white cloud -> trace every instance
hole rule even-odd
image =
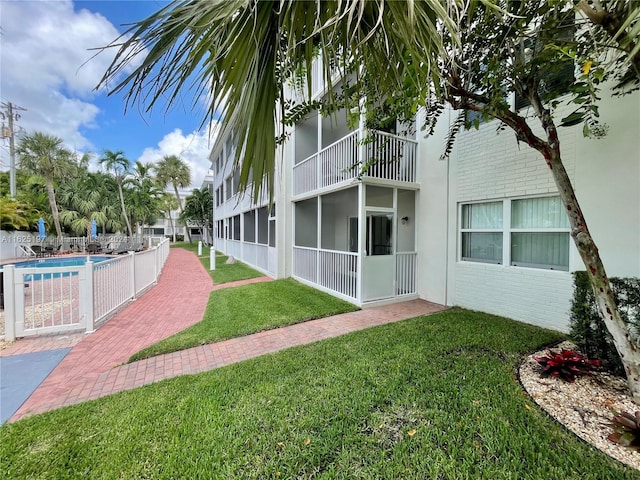
[[[94,148],[90,141],[81,133],[81,128],[94,128],[100,110],[92,101],[97,94],[94,90],[116,52],[107,52],[94,57],[96,52],[89,49],[107,45],[120,35],[118,30],[102,15],[83,10],[75,11],[71,0],[53,1],[3,1],[1,7],[2,75],[1,84],[2,102],[9,101],[26,109],[17,125],[30,133],[37,130],[61,137],[69,147],[81,150]]]
[[[217,128],[218,124],[214,123],[211,129],[205,129],[202,133],[195,131],[186,135],[178,128],[167,134],[158,143],[157,148],[146,148],[137,160],[143,163],[151,162],[156,163],[167,155],[175,155],[179,157],[188,164],[191,170],[191,188],[200,188],[205,176],[210,173],[211,165],[209,159],[209,153],[217,134]]]

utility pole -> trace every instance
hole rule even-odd
[[[20,114],[14,111],[27,111],[24,108],[14,105],[10,102],[3,102],[0,106],[4,108],[4,111],[0,112],[0,118],[3,120],[8,120],[8,128],[2,127],[2,138],[9,138],[10,168],[10,198],[15,200],[16,192],[16,172],[15,149],[15,138],[14,121],[18,121],[20,118]]]

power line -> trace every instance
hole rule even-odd
[[[26,111],[25,108],[15,105],[10,102],[3,102],[0,106],[5,109],[0,113],[0,117],[3,121],[1,133],[2,138],[9,138],[10,170],[10,196],[13,200],[16,195],[16,175],[15,152],[15,138],[14,121],[17,122],[21,116],[19,111]],[[8,120],[8,128],[4,124],[4,120]]]

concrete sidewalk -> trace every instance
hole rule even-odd
[[[417,300],[357,311],[316,320],[159,356],[123,365],[132,354],[201,320],[205,311],[210,292],[215,289],[271,280],[265,277],[213,287],[210,275],[193,254],[183,249],[172,249],[158,284],[146,294],[123,310],[97,331],[80,339],[68,338],[73,348],[12,417],[11,421],[64,406],[71,405],[180,375],[201,372],[287,348],[341,335],[358,330],[440,311],[446,307]],[[1,352],[3,356],[41,350],[43,342],[32,341],[33,350],[20,341]],[[65,341],[55,342],[56,349],[64,347]]]

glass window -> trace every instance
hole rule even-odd
[[[255,209],[247,212],[243,214],[244,220],[244,234],[243,232],[245,242],[255,243]]]
[[[240,215],[237,215],[232,218],[233,222],[233,240],[240,240]]]
[[[268,244],[268,212],[267,207],[262,207],[258,209],[258,228],[257,243],[264,244]]]
[[[511,206],[511,264],[517,266],[526,266],[564,270],[568,270],[569,262],[569,223],[561,201],[558,197],[544,197],[531,199],[513,200]]]
[[[514,266],[551,269],[568,271],[569,267],[570,236],[568,219],[560,198],[556,196],[520,199],[462,205],[461,214],[461,260],[503,264],[503,249],[509,254],[509,264]],[[508,225],[503,225],[504,211],[508,208],[510,215],[507,220]]]
[[[500,264],[503,260],[503,202],[489,202],[487,203],[468,204],[462,206],[461,233],[461,260]]]
[[[366,256],[379,255],[393,255],[392,235],[393,221],[393,214],[373,214],[367,216],[366,227]]]
[[[269,222],[269,246],[271,247],[275,247],[276,245],[276,220],[274,219],[270,219]]]

